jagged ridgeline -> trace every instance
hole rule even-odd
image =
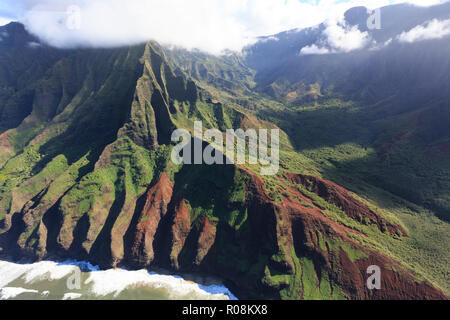
[[[388,244],[408,238],[408,231],[398,219],[378,210],[342,187],[321,178],[281,170],[278,176],[262,178],[252,166],[216,165],[175,165],[170,161],[172,131],[179,127],[192,130],[194,121],[200,120],[207,128],[272,128],[276,126],[241,112],[242,108],[218,101],[207,87],[214,84],[215,79],[203,87],[169,62],[163,48],[152,41],[144,45],[117,49],[58,50],[45,47],[26,50],[11,63],[15,53],[14,47],[1,54],[2,84],[0,99],[0,251],[16,259],[72,258],[90,261],[105,268],[122,265],[137,268],[161,267],[178,272],[198,272],[219,276],[242,298],[307,299],[423,299],[442,299],[446,296],[432,284],[433,275],[412,273],[402,261],[394,261],[397,255],[382,252],[372,239]],[[372,292],[366,287],[367,269],[372,264],[382,268],[382,290]],[[282,141],[282,149],[292,151],[285,136]],[[9,63],[19,69],[6,71]],[[250,74],[241,73],[244,83]],[[241,93],[249,88],[243,84]]]

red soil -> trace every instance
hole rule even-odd
[[[161,220],[167,213],[167,207],[171,200],[174,185],[165,172],[161,176],[159,181],[147,192],[145,205],[140,215],[139,222],[137,225],[131,250],[132,252],[132,256],[139,260],[142,260],[142,256],[145,261],[141,261],[144,265],[150,264],[154,258],[154,251],[153,246],[155,235]]]
[[[389,258],[375,251],[365,248],[347,235],[355,231],[337,223],[325,216],[317,206],[313,206],[311,200],[290,188],[291,199],[284,198],[283,203],[279,204],[269,200],[264,190],[263,183],[259,177],[252,176],[250,187],[253,192],[257,191],[256,200],[263,211],[267,210],[268,202],[273,206],[278,221],[277,226],[278,246],[293,246],[298,257],[307,256],[313,260],[318,279],[320,280],[323,272],[344,291],[349,298],[358,300],[367,299],[394,299],[448,299],[442,292],[425,282],[417,281],[412,274]],[[381,218],[355,199],[343,188],[331,182],[314,177],[293,175],[289,177],[296,183],[312,181],[314,190],[320,195],[326,196],[328,200],[342,206],[349,216],[355,216],[359,211],[366,215],[378,224]],[[362,259],[352,262],[342,248],[338,257],[327,247],[325,252],[320,244],[320,239],[333,238],[347,244],[355,250],[365,252],[369,258]],[[370,265],[376,265],[381,268],[382,290],[369,290],[366,285],[366,281],[369,276],[366,272]],[[287,270],[294,270],[293,261],[286,261]],[[313,207],[306,207],[296,199],[299,196],[303,202],[309,202]],[[328,193],[322,193],[325,186],[330,189]],[[397,226],[391,225],[392,230],[399,230]]]
[[[377,213],[371,210],[364,204],[353,197],[348,190],[330,181],[319,178],[318,177],[292,174],[288,174],[288,179],[293,183],[301,185],[305,187],[309,190],[315,193],[328,202],[334,204],[345,212],[347,216],[359,222],[364,222],[371,224],[375,224],[381,231],[385,231],[385,228],[391,235],[398,234],[403,236],[407,236],[406,231],[400,225],[391,223],[382,217]]]
[[[272,200],[265,189],[263,180],[246,169],[238,169],[250,178],[246,186],[247,227],[245,236],[233,231],[227,230],[230,242],[235,237],[240,241],[242,248],[236,248],[235,254],[247,261],[260,261],[261,257],[267,256],[267,250],[275,254],[281,250],[287,253],[294,252],[298,258],[305,257],[313,261],[316,277],[320,280],[326,274],[331,288],[338,287],[350,299],[448,299],[443,293],[425,282],[417,281],[413,274],[382,254],[364,247],[354,240],[349,235],[356,232],[328,218],[313,201],[293,187],[287,187],[291,197],[284,198],[282,204]],[[204,214],[194,221],[189,208],[182,196],[173,196],[173,183],[167,175],[163,174],[157,184],[147,191],[144,205],[137,224],[132,247],[132,256],[144,266],[149,266],[155,258],[154,247],[158,261],[167,261],[168,266],[175,270],[188,272],[201,270],[214,273],[234,283],[244,297],[247,292],[255,292],[255,279],[248,274],[218,262],[217,254],[226,259],[230,253],[222,250],[216,243],[216,232],[225,232],[222,225],[217,225]],[[355,219],[365,217],[378,226],[388,222],[357,200],[345,189],[329,181],[314,177],[291,174],[287,176],[291,182],[307,186],[324,199],[342,208],[348,216]],[[266,267],[274,268],[282,274],[291,275],[297,273],[296,265],[291,254],[287,254],[281,259],[263,261]],[[365,282],[368,277],[366,270],[369,265],[378,265],[382,271],[382,289],[375,291],[368,290]],[[288,284],[275,284],[265,283],[257,286],[266,297],[279,298],[280,290]],[[364,254],[368,257],[353,262],[343,250],[343,246]],[[340,244],[340,252],[329,248],[327,240]],[[388,230],[393,233],[399,230],[406,234],[399,226],[390,224]],[[302,287],[298,287],[299,296],[303,297]],[[158,230],[162,230],[161,240],[157,237]],[[255,276],[262,280],[264,274]]]

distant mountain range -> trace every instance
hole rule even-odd
[[[447,163],[450,132],[450,85],[450,3],[428,7],[418,7],[404,4],[385,7],[380,9],[381,30],[369,30],[366,23],[369,15],[364,7],[350,9],[345,15],[347,26],[358,26],[359,30],[368,33],[369,42],[364,48],[344,53],[301,55],[301,49],[316,43],[323,37],[325,24],[309,29],[287,32],[265,38],[259,43],[246,49],[246,63],[256,71],[257,90],[295,107],[326,104],[334,100],[352,101],[362,106],[353,124],[345,123],[353,132],[343,137],[343,141],[336,141],[336,132],[341,131],[339,127],[331,129],[335,137],[319,138],[321,127],[298,136],[298,131],[290,135],[297,143],[299,148],[305,148],[351,141],[367,146],[375,146],[380,160],[386,164],[381,170],[387,170],[384,178],[379,174],[365,178],[377,185],[413,202],[426,206],[448,221],[450,214],[450,204],[447,195],[450,188]],[[406,43],[399,40],[399,36],[433,20],[446,21],[447,35],[440,38]],[[313,118],[321,109],[306,114]],[[295,124],[302,126],[302,113]],[[317,137],[312,143],[310,135]],[[438,31],[434,30],[430,34],[435,36]],[[318,115],[317,121],[322,121]]]
[[[16,261],[70,258],[89,261],[104,268],[123,266],[134,268],[162,267],[175,272],[195,272],[220,276],[239,298],[288,299],[447,299],[450,289],[447,279],[449,270],[450,226],[450,36],[433,36],[415,41],[401,41],[401,34],[426,29],[432,20],[442,23],[450,18],[450,3],[429,7],[398,5],[381,8],[381,29],[369,30],[366,21],[371,13],[360,7],[347,11],[344,21],[324,23],[314,28],[294,30],[263,38],[242,52],[217,57],[202,52],[162,47],[153,40],[141,45],[111,49],[58,49],[47,46],[16,22],[0,28],[0,254]],[[192,131],[195,121],[202,121],[206,128],[229,129],[280,129],[280,172],[275,176],[261,176],[256,165],[176,165],[170,160],[172,132],[179,127]],[[367,289],[367,267],[374,265],[381,267],[382,290]],[[352,33],[360,45],[342,49],[331,43],[336,33]]]

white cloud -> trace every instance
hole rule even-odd
[[[357,26],[349,27],[343,22],[338,23],[329,23],[327,27],[323,33],[327,36],[328,43],[332,48],[340,52],[349,52],[355,50],[360,49],[366,46],[370,41],[370,37],[368,32],[361,32]]]
[[[349,8],[362,5],[372,9],[389,4],[412,1],[417,4],[424,4],[423,0],[343,0],[269,0],[20,0],[1,0],[3,5],[16,14],[16,18],[25,24],[27,29],[52,45],[60,47],[88,46],[105,47],[133,44],[151,39],[167,44],[200,49],[215,53],[220,52],[225,49],[239,50],[245,45],[252,42],[257,36],[268,35],[291,29],[308,27],[316,25],[331,17],[339,16]],[[346,43],[335,46],[342,49],[358,47],[365,38],[356,30],[345,30],[346,36],[339,38],[342,31],[329,29],[331,41],[336,37]],[[68,18],[67,9],[72,3],[81,7],[81,30],[69,30],[66,24]],[[443,0],[427,0],[427,2],[440,2]]]
[[[269,36],[265,38],[259,40],[259,42],[263,43],[273,41],[279,41],[280,39],[278,37],[274,36]]]
[[[444,37],[450,35],[450,20],[440,20],[435,19],[422,25],[417,26],[407,32],[404,32],[398,36],[399,41],[402,42],[412,43],[417,41],[421,41],[433,39],[439,39]]]
[[[301,55],[337,53],[345,53],[364,48],[371,43],[371,38],[368,32],[363,32],[359,30],[357,26],[348,26],[345,21],[343,15],[337,19],[331,19],[326,22],[326,27],[322,34],[324,39],[320,40],[320,44],[315,44],[302,48],[300,52]]]
[[[448,0],[410,0],[406,1],[401,1],[399,2],[404,2],[412,4],[418,6],[430,6],[444,3],[450,1]]]
[[[41,44],[36,42],[28,42],[28,47],[33,48],[33,49],[41,47]]]
[[[302,48],[300,52],[301,55],[318,55],[327,54],[331,53],[330,49],[323,47],[319,47],[315,44],[308,46]]]
[[[0,17],[0,26],[3,26],[11,22],[12,20],[9,18]]]
[[[23,13],[19,18],[31,31],[52,45],[60,47],[83,46],[116,46],[141,42],[151,39],[167,44],[182,46],[188,48],[196,48],[215,53],[220,52],[225,49],[238,50],[259,36],[273,34],[290,29],[310,27],[319,24],[331,16],[339,14],[356,5],[366,5],[372,8],[390,3],[390,0],[350,0],[344,3],[339,0],[314,0],[303,2],[295,0],[129,0],[23,0],[19,2],[15,0],[2,0]],[[75,3],[81,8],[81,30],[67,30],[66,23],[68,16],[66,12],[68,6]]]

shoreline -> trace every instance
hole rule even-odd
[[[223,295],[228,297],[229,300],[239,300],[224,283],[220,278],[207,275],[202,275],[191,273],[175,273],[162,268],[153,268],[131,269],[124,266],[120,266],[115,268],[101,268],[92,264],[88,261],[82,261],[71,259],[63,259],[49,258],[38,261],[34,261],[25,258],[15,259],[0,253],[0,262],[4,262],[19,266],[29,266],[41,263],[49,263],[51,267],[61,267],[66,266],[77,267],[82,273],[89,274],[89,279],[94,278],[94,281],[103,281],[102,277],[108,275],[117,278],[117,273],[127,272],[124,276],[122,286],[110,292],[118,292],[118,294],[126,290],[131,289],[142,284],[142,288],[150,288],[153,286],[156,288],[166,288],[171,295],[170,288],[176,286],[178,281],[179,288],[187,289],[189,285],[196,286],[193,291],[203,292],[205,294],[211,295],[211,297]],[[30,271],[26,271],[11,282],[18,280]],[[139,277],[143,279],[130,279],[130,276]],[[52,273],[49,269],[47,272]]]

